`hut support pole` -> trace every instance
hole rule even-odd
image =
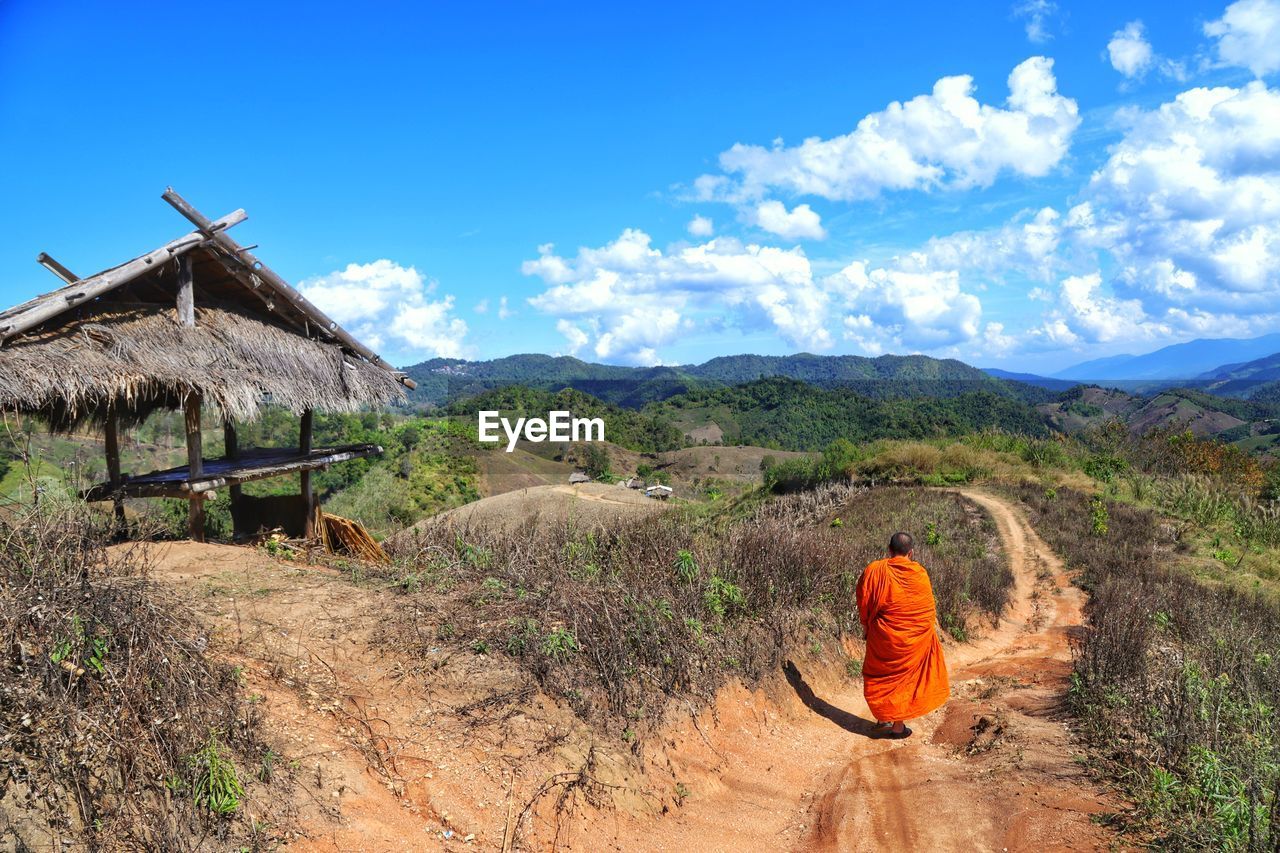
[[[189,478],[194,479],[203,475],[201,424],[201,398],[199,392],[189,391],[184,398],[184,409]],[[205,519],[203,496],[199,494],[193,494],[189,501],[189,537],[194,541],[201,542],[205,541],[204,525]]]
[[[312,539],[316,533],[314,521],[315,509],[314,496],[312,492],[311,470],[303,470],[300,474],[301,497],[303,505],[305,524],[305,538]],[[300,423],[299,444],[299,452],[303,455],[309,454],[312,449],[313,411],[308,409],[303,412]]]
[[[224,454],[227,459],[239,459],[238,435],[234,421],[227,419],[224,423]],[[242,488],[238,483],[230,486],[229,489],[231,510],[234,524],[241,500]]]
[[[194,300],[194,285],[191,257],[185,254],[178,257],[178,276],[179,288],[177,298],[177,312],[180,325],[189,328],[195,326]]]
[[[123,500],[118,491],[121,484],[121,473],[119,449],[119,419],[115,401],[109,403],[107,409],[104,440],[108,477],[113,496],[116,536],[123,535],[126,530]]]

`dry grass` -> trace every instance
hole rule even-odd
[[[107,549],[108,530],[78,504],[46,499],[39,508],[16,508],[0,524],[0,646],[5,673],[0,692],[0,822],[20,849],[55,849],[61,839],[101,850],[262,847],[269,842],[265,821],[275,808],[255,802],[256,822],[246,816],[246,803],[265,787],[252,778],[265,753],[249,706],[241,701],[236,672],[205,657],[206,640],[179,606],[148,581],[146,561],[137,549]]]
[[[1091,480],[1081,472],[1063,464],[1067,451],[1054,439],[1034,439],[993,433],[978,434],[949,442],[889,441],[873,444],[863,459],[855,463],[846,474],[856,479],[875,482],[914,483],[937,486],[971,483],[993,483],[1017,485],[1025,483],[1040,483],[1089,489]]]

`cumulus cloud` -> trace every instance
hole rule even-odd
[[[1120,265],[1118,283],[1156,310],[1192,307],[1212,312],[1273,314],[1280,301],[1280,93],[1254,81],[1242,88],[1223,87],[1190,89],[1155,110],[1137,116],[1104,165],[1092,177],[1081,204],[1069,216],[1081,239],[1110,252]]]
[[[1227,7],[1222,18],[1205,24],[1204,33],[1216,41],[1216,52],[1220,64],[1247,68],[1258,78],[1280,70],[1280,0],[1239,0]]]
[[[689,234],[696,237],[710,237],[714,232],[714,226],[713,222],[710,218],[700,215],[695,215],[690,221],[686,227]]]
[[[1145,39],[1144,26],[1141,21],[1131,21],[1123,29],[1115,33],[1106,47],[1112,67],[1126,77],[1143,77],[1153,64],[1155,55],[1150,43]]]
[[[826,326],[827,296],[815,283],[809,260],[800,248],[783,249],[719,238],[696,245],[678,245],[667,251],[655,248],[648,233],[630,228],[613,241],[599,248],[580,248],[576,256],[560,257],[550,244],[539,247],[539,257],[522,264],[524,274],[541,278],[547,287],[528,302],[539,311],[560,318],[557,327],[573,346],[583,347],[590,341],[597,357],[624,362],[653,364],[659,362],[659,349],[674,342],[682,332],[698,327],[770,329],[796,348],[825,349],[832,344]]]
[[[489,309],[489,300],[486,298],[477,302],[473,307],[474,314],[475,313],[483,315],[488,313]]]
[[[698,198],[742,203],[764,199],[772,190],[844,201],[873,198],[886,190],[987,187],[1002,173],[1041,177],[1061,161],[1080,122],[1076,101],[1058,94],[1052,59],[1034,56],[1015,67],[1008,78],[1009,95],[1002,107],[978,102],[973,80],[967,75],[940,78],[931,93],[889,105],[885,110],[865,116],[851,133],[827,139],[814,137],[789,148],[779,140],[771,147],[738,143],[720,155],[721,174],[703,175],[693,185]]]
[[[469,354],[464,340],[468,330],[466,322],[453,316],[454,300],[452,296],[432,298],[437,285],[428,281],[413,267],[403,267],[389,260],[383,259],[365,264],[349,264],[345,269],[300,281],[298,288],[303,295],[359,339],[390,358],[459,357]]]
[[[1164,76],[1180,80],[1185,79],[1186,73],[1182,63],[1159,56],[1154,50],[1146,37],[1144,24],[1139,19],[1128,23],[1120,30],[1116,31],[1107,46],[1107,54],[1112,67],[1128,79],[1141,79],[1154,69]]]
[[[576,355],[583,347],[587,345],[590,339],[587,333],[567,319],[559,319],[556,325],[557,331],[566,338],[567,354]]]
[[[832,295],[848,312],[843,319],[844,336],[872,355],[887,350],[898,352],[927,350],[970,341],[978,336],[982,308],[978,297],[961,291],[959,274],[955,271],[916,272],[883,268],[868,269],[865,262],[853,262],[824,282]]]
[[[820,216],[807,204],[801,204],[789,211],[782,202],[775,200],[768,200],[744,211],[744,219],[750,224],[788,240],[801,239],[823,240],[828,235],[821,224]]]
[[[1102,294],[1102,276],[1098,271],[1087,274],[1067,277],[1061,282],[1056,307],[1046,318],[1036,334],[1056,344],[1073,345],[1081,343],[1102,344],[1120,340],[1144,340],[1168,334],[1170,330],[1149,317],[1138,299],[1122,299]]]
[[[1025,29],[1028,40],[1036,44],[1041,44],[1050,40],[1053,35],[1049,32],[1048,25],[1050,20],[1057,10],[1057,5],[1051,0],[1024,0],[1013,7],[1013,14],[1017,17],[1025,19]]]
[[[516,315],[516,312],[509,307],[508,297],[504,295],[500,299],[497,314],[499,320],[506,320]]]
[[[1042,269],[1056,284],[1041,284],[1027,293],[1030,300],[1048,303],[1041,320],[1024,336],[1027,345],[1079,347],[1128,341],[1253,335],[1280,326],[1280,108],[1280,93],[1257,81],[1242,87],[1194,88],[1153,110],[1126,112],[1127,129],[1081,193],[1080,201],[1062,216],[1042,211],[1033,222],[1043,227],[1038,245],[1046,250]],[[1009,252],[1011,228],[938,239],[926,253],[931,261],[965,269],[966,258],[981,254],[986,246],[1003,246],[1006,250],[992,252],[999,266],[1030,273],[1036,252]]]
[[[932,270],[955,270],[971,274],[980,274],[988,279],[999,280],[1012,276],[1048,281],[1060,262],[1058,254],[1063,234],[1062,216],[1053,207],[1046,207],[1036,211],[1023,211],[1003,226],[984,230],[959,232],[929,239],[919,250],[902,255],[896,262],[901,268],[921,271]]]

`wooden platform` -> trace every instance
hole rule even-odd
[[[317,448],[305,453],[296,448],[275,448],[242,450],[235,459],[203,459],[203,470],[197,478],[191,478],[188,465],[131,477],[126,475],[117,491],[113,490],[110,483],[102,483],[82,492],[81,497],[87,501],[102,501],[120,497],[167,497],[192,499],[197,495],[219,488],[255,480],[324,468],[332,464],[383,453],[383,447],[370,444]]]

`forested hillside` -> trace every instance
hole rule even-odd
[[[820,450],[840,437],[855,442],[886,438],[924,438],[954,436],[985,429],[996,429],[1033,436],[1046,435],[1046,428],[1034,408],[1015,399],[987,391],[968,391],[947,397],[877,400],[849,388],[823,389],[792,379],[770,378],[731,387],[691,392],[648,407],[646,411],[669,419],[687,433],[713,423],[720,429],[724,444],[746,444],[793,450]]]
[[[698,390],[736,385],[772,377],[788,378],[824,388],[844,387],[875,399],[952,397],[979,390],[1036,403],[1052,399],[1052,390],[1001,378],[953,359],[937,359],[921,355],[866,357],[848,355],[821,356],[802,353],[788,356],[735,355],[715,358],[703,364],[671,367],[628,367],[589,363],[567,356],[521,355],[476,363],[458,359],[435,359],[404,369],[419,384],[410,399],[417,406],[438,406],[510,385],[552,391],[570,388],[582,391],[608,403],[632,409]]]
[[[606,441],[625,448],[641,452],[658,452],[677,449],[685,444],[684,436],[670,421],[659,413],[639,412],[606,403],[584,392],[568,389],[555,392],[519,386],[508,386],[449,404],[448,412],[452,415],[465,416],[469,421],[469,429],[474,430],[477,412],[485,410],[497,411],[504,417],[511,419],[522,417],[546,417],[550,411],[568,411],[575,417],[604,419]]]

